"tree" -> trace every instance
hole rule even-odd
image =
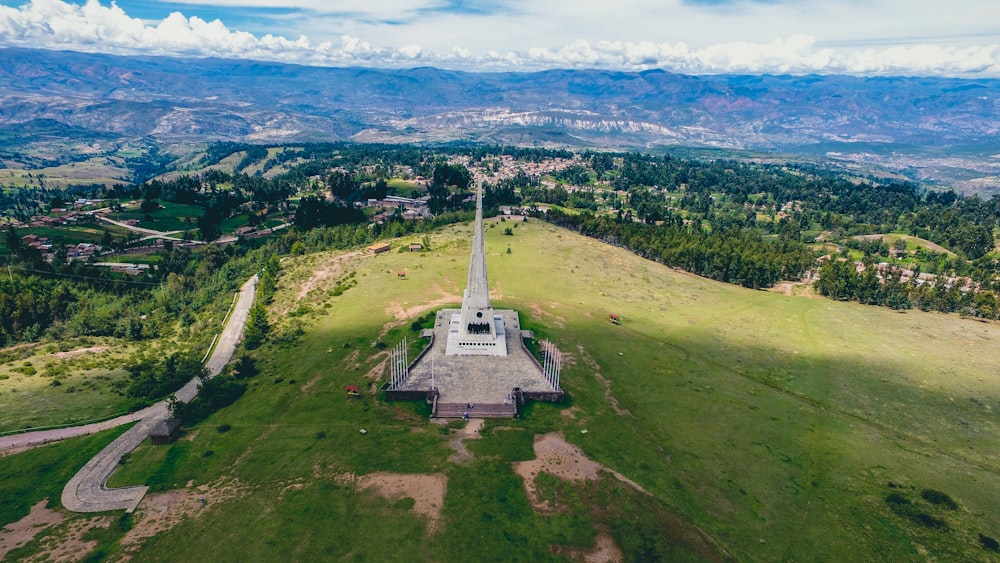
[[[244,333],[244,345],[246,349],[251,350],[258,348],[263,342],[270,328],[267,318],[266,309],[262,303],[257,302],[250,309],[246,326]]]
[[[20,248],[22,243],[21,239],[18,235],[14,227],[11,227],[6,230],[6,234],[5,239],[6,245],[10,250],[16,254]]]
[[[893,249],[898,256],[905,256],[907,252],[907,242],[905,238],[901,238],[896,240],[893,244]]]

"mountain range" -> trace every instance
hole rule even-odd
[[[748,151],[758,154],[803,155],[885,167],[920,181],[952,184],[965,191],[1000,189],[1000,80],[926,77],[784,76],[762,75],[684,75],[661,71],[551,70],[527,73],[475,73],[428,68],[390,69],[314,67],[257,61],[124,56],[0,47],[0,140],[31,142],[30,130],[55,130],[102,139],[152,138],[162,143],[214,140],[235,140],[266,143],[336,140],[392,142],[432,142],[463,141],[542,146],[599,147],[646,150],[683,146]]]

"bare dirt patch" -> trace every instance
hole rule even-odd
[[[319,287],[325,280],[339,276],[344,271],[344,264],[350,260],[360,255],[364,255],[363,251],[356,251],[340,255],[326,263],[324,267],[319,268],[313,271],[310,277],[300,287],[295,297],[296,302],[306,297],[309,292]]]
[[[11,550],[23,546],[32,540],[35,536],[49,527],[59,524],[66,518],[59,512],[46,508],[49,499],[44,499],[31,507],[29,514],[18,521],[7,525],[0,532],[0,560],[4,559],[5,555]]]
[[[103,345],[99,346],[89,347],[69,351],[59,352],[52,354],[54,358],[62,360],[87,354],[94,354],[103,352],[109,349],[109,346]]]
[[[438,293],[439,297],[430,301],[424,301],[409,307],[409,303],[392,302],[385,309],[385,313],[392,316],[397,321],[405,321],[430,310],[438,308],[461,301],[461,296],[447,291],[436,282],[432,287],[432,290]]]
[[[322,378],[322,374],[317,374],[306,383],[300,387],[300,392],[306,392],[312,387]]]
[[[576,406],[572,406],[562,410],[560,413],[562,417],[567,420],[577,420],[577,414],[581,410]]]
[[[611,536],[606,531],[601,531],[596,538],[596,544],[594,548],[590,550],[585,550],[581,548],[573,548],[561,546],[554,547],[553,550],[556,554],[564,556],[575,561],[581,561],[585,563],[616,563],[624,560],[624,556]]]
[[[224,501],[241,497],[246,494],[246,488],[238,482],[232,482],[224,486],[202,485],[198,487],[173,490],[161,493],[147,494],[140,503],[133,517],[134,525],[122,539],[121,544],[126,554],[137,552],[143,540],[168,530],[187,519],[198,517],[207,508]]]
[[[515,470],[522,478],[528,498],[534,508],[544,512],[550,510],[548,502],[539,500],[535,486],[535,478],[543,471],[565,480],[574,481],[596,480],[600,478],[602,470],[607,472],[641,492],[648,494],[643,488],[619,473],[588,459],[578,447],[565,441],[561,433],[550,433],[535,437],[534,448],[536,459],[512,464]]]
[[[798,296],[813,299],[816,297],[811,293],[812,284],[803,282],[783,282],[774,285],[766,290],[781,293],[787,296]]]
[[[366,475],[359,476],[357,480],[357,489],[362,490],[373,488],[382,496],[391,499],[410,498],[414,500],[413,512],[429,517],[428,530],[432,532],[438,529],[447,486],[447,477],[442,474],[408,474],[374,473]]]
[[[108,516],[99,516],[91,518],[77,518],[68,522],[64,530],[45,538],[41,542],[42,550],[37,557],[32,557],[29,561],[43,561],[61,563],[80,561],[96,547],[97,540],[83,540],[89,531],[95,528],[109,528],[114,517]]]

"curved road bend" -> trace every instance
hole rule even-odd
[[[108,479],[118,466],[122,456],[134,450],[145,440],[156,425],[170,417],[166,399],[127,418],[123,423],[138,419],[138,423],[106,447],[87,463],[67,484],[62,493],[61,502],[66,509],[78,512],[96,512],[114,510],[134,511],[149,487],[143,486],[109,489],[105,486]],[[210,378],[218,375],[230,360],[238,344],[254,298],[258,276],[254,275],[242,286],[239,297],[221,334],[212,355],[205,365]],[[178,400],[189,403],[198,393],[198,379],[194,378],[174,394]],[[63,431],[71,431],[82,427],[63,429]]]

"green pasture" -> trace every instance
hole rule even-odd
[[[897,233],[887,233],[876,235],[860,235],[853,238],[864,240],[868,240],[876,238],[881,238],[885,243],[891,247],[897,241],[901,239],[905,239],[907,246],[907,251],[912,254],[919,249],[921,249],[945,255],[951,258],[957,257],[955,253],[937,244],[923,238]]]
[[[159,200],[161,208],[154,212],[147,214],[142,212],[138,207],[130,208],[123,212],[113,214],[112,218],[119,221],[124,221],[130,219],[135,219],[139,221],[139,227],[166,232],[187,230],[194,231],[198,229],[197,220],[204,212],[204,208],[198,206],[180,204]]]
[[[487,422],[481,441],[466,442],[473,459],[452,463],[448,441],[457,426],[430,423],[423,402],[385,404],[375,390],[385,378],[386,347],[415,336],[410,323],[428,312],[458,302],[466,281],[472,224],[457,225],[430,236],[430,251],[348,255],[323,253],[285,259],[276,297],[268,307],[273,328],[268,344],[254,353],[260,369],[240,401],[187,430],[187,436],[171,446],[144,446],[132,454],[110,484],[149,484],[153,492],[198,486],[239,491],[227,500],[205,507],[207,513],[148,540],[136,558],[166,560],[211,559],[558,560],[565,549],[592,549],[599,529],[611,535],[628,560],[691,560],[733,557],[739,560],[990,560],[978,536],[1000,537],[1000,422],[1000,381],[995,374],[1000,326],[951,316],[888,309],[738,288],[679,272],[542,222],[488,222],[486,241],[494,306],[519,310],[525,326],[556,343],[564,353],[562,383],[569,396],[567,405],[530,404],[523,420]],[[640,484],[650,497],[611,479],[577,484],[539,475],[539,494],[561,506],[553,515],[532,510],[510,462],[530,459],[533,436],[557,430],[592,458]],[[439,529],[430,532],[408,503],[356,488],[352,477],[375,472],[444,474],[448,481]],[[942,492],[955,506],[927,501],[925,491]],[[344,385],[362,386],[361,398],[347,397]],[[611,312],[621,317],[620,326],[607,321]]]
[[[387,183],[392,192],[396,195],[404,197],[412,197],[415,193],[427,191],[425,187],[413,182],[399,178],[392,178]]]
[[[248,225],[248,215],[244,213],[225,220],[219,225],[221,232],[226,233],[233,233],[238,228],[244,227]]]
[[[118,344],[109,339],[105,342],[91,339],[86,344],[79,342],[65,342],[0,351],[0,433],[29,428],[37,428],[88,422],[126,413],[128,400],[114,390],[126,381],[128,374],[121,366],[133,351],[130,347]]]

